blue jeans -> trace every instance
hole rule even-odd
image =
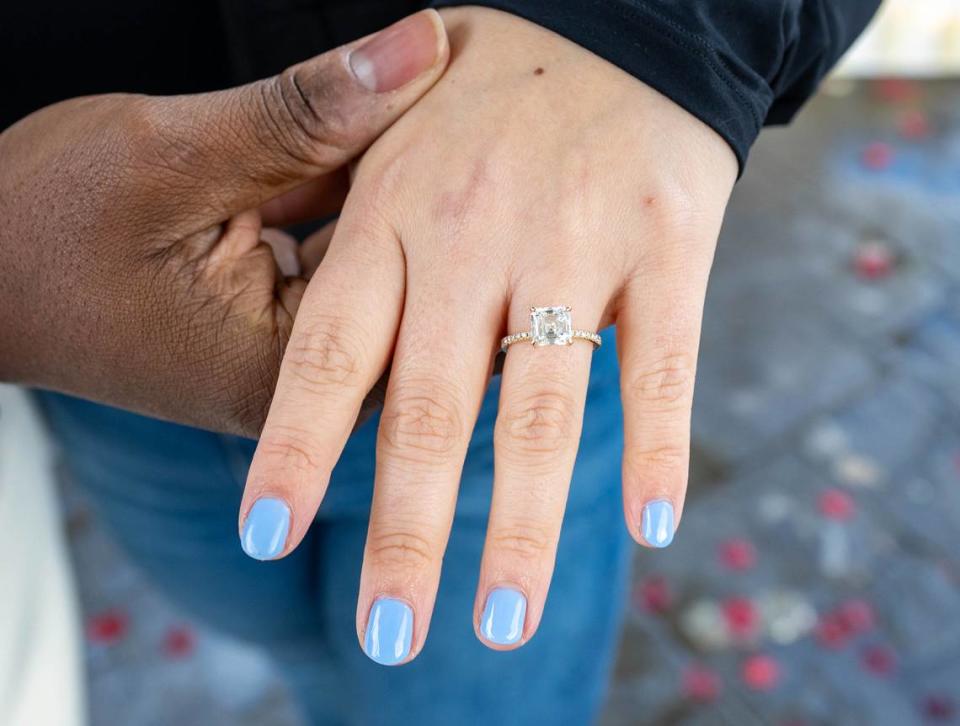
[[[508,653],[489,651],[473,635],[472,612],[492,483],[492,436],[500,380],[491,384],[470,445],[432,623],[425,648],[416,660],[400,668],[386,668],[369,661],[356,641],[355,612],[360,567],[372,491],[377,420],[369,421],[351,436],[314,525],[299,549],[282,561],[260,563],[246,557],[239,546],[236,521],[242,485],[256,443],[165,423],[56,394],[38,394],[72,473],[90,495],[101,516],[133,559],[174,602],[212,627],[265,648],[285,672],[311,724],[415,724],[422,726],[461,724],[589,724],[601,706],[618,637],[630,552],[622,515],[620,484],[622,436],[617,363],[610,330],[594,358],[581,449],[574,476],[550,594],[538,633],[524,648]]]

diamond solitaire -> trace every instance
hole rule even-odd
[[[567,306],[553,306],[549,307],[531,307],[531,329],[532,341],[535,346],[560,345],[568,345],[572,343],[572,330],[571,308]]]
[[[509,346],[515,343],[529,341],[536,347],[549,346],[571,346],[575,340],[585,340],[593,343],[595,347],[599,348],[602,342],[600,336],[592,331],[573,329],[571,310],[570,306],[549,306],[547,307],[532,307],[530,316],[531,324],[530,332],[515,333],[504,337],[501,341],[501,348],[505,353]]]

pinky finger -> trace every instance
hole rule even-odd
[[[629,532],[640,544],[657,548],[667,547],[672,542],[680,517],[688,483],[692,402],[706,279],[704,274],[703,284],[692,289],[689,281],[681,294],[663,289],[665,282],[645,281],[626,290],[618,319],[618,344],[621,366],[621,394],[623,403],[625,442],[623,469],[624,512]]]

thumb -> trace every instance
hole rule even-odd
[[[153,207],[161,198],[177,209],[176,219],[189,226],[214,223],[256,206],[313,178],[342,166],[360,153],[435,84],[449,61],[449,47],[443,21],[435,10],[426,10],[408,17],[378,33],[289,68],[277,76],[226,91],[148,100],[146,134],[138,134],[138,156],[147,163],[146,186],[158,185],[164,193],[150,196]]]

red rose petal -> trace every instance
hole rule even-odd
[[[927,719],[938,721],[948,721],[952,719],[956,712],[956,705],[952,698],[944,694],[930,694],[924,700],[922,706],[922,710]]]
[[[732,635],[741,639],[750,637],[756,634],[759,624],[759,616],[756,607],[750,599],[742,597],[732,597],[722,602],[722,609],[727,626]]]
[[[164,638],[163,645],[163,652],[168,658],[175,659],[184,658],[192,654],[195,648],[196,638],[194,631],[190,628],[186,626],[177,626],[168,630]]]
[[[865,168],[875,171],[880,171],[886,169],[892,164],[895,155],[893,147],[889,144],[884,142],[872,142],[863,149],[861,156],[861,162]]]
[[[858,277],[864,280],[871,281],[879,280],[889,277],[894,271],[896,264],[896,257],[892,250],[886,245],[875,242],[861,245],[856,252],[853,261],[853,268]]]
[[[861,634],[874,628],[876,619],[874,610],[871,604],[865,600],[853,599],[840,604],[836,614],[847,630],[853,634]]]
[[[682,679],[682,689],[686,698],[703,703],[714,702],[718,697],[721,690],[721,679],[716,672],[704,666],[697,664],[692,664],[684,673]]]
[[[93,643],[100,645],[112,645],[123,639],[128,632],[129,624],[129,617],[125,612],[115,609],[111,609],[92,616],[88,619],[86,631],[88,639]]]
[[[634,600],[636,607],[652,613],[661,614],[668,611],[672,605],[674,600],[673,593],[667,580],[662,576],[656,575],[648,578],[638,585],[634,594]]]
[[[844,491],[835,488],[826,490],[820,494],[818,501],[818,509],[823,516],[829,519],[840,521],[846,521],[853,517],[855,513],[855,504],[853,498]]]
[[[732,538],[721,543],[719,547],[719,557],[723,566],[732,571],[745,571],[751,569],[755,566],[757,557],[756,550],[749,540],[737,538]]]
[[[753,690],[762,691],[769,691],[776,687],[780,679],[780,667],[777,661],[772,657],[763,655],[754,655],[747,659],[742,665],[742,677],[746,685]]]
[[[838,649],[843,647],[849,642],[850,634],[841,621],[835,614],[828,614],[822,617],[815,630],[815,636],[819,644],[826,648],[833,649]]]
[[[901,115],[897,124],[899,133],[903,138],[911,140],[921,140],[929,137],[931,130],[930,122],[926,114],[919,110],[911,110]]]
[[[874,645],[865,649],[862,654],[861,661],[863,668],[867,671],[880,676],[886,676],[890,674],[895,670],[896,664],[896,656],[891,648],[881,645]]]

